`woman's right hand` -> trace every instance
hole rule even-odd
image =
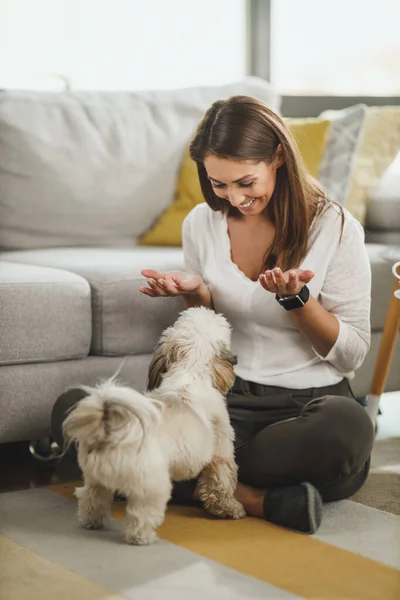
[[[175,296],[186,295],[194,295],[198,294],[204,284],[202,278],[198,275],[189,273],[182,271],[168,271],[163,273],[149,269],[144,269],[141,273],[147,280],[148,287],[143,286],[139,288],[141,292],[151,297]]]

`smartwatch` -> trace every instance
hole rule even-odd
[[[307,285],[304,285],[302,289],[295,295],[285,296],[281,296],[276,295],[276,299],[280,305],[284,307],[287,310],[291,310],[295,309],[300,308],[306,304],[309,298],[310,293]]]

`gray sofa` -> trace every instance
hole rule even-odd
[[[0,442],[24,441],[48,436],[51,409],[57,397],[69,386],[80,383],[91,384],[114,373],[125,358],[121,374],[125,382],[140,389],[144,388],[151,354],[162,330],[174,320],[181,307],[181,299],[149,299],[137,291],[143,280],[139,272],[145,267],[163,270],[183,267],[181,248],[137,246],[137,240],[172,201],[176,179],[183,153],[201,116],[214,99],[240,93],[258,96],[278,110],[281,101],[268,84],[253,77],[244,81],[225,86],[160,92],[120,93],[82,93],[50,94],[35,92],[2,92],[0,99]],[[373,276],[372,309],[372,348],[353,383],[354,392],[361,397],[368,393],[392,285],[391,268],[395,251],[389,247],[384,235],[389,235],[391,244],[400,244],[400,224],[393,226],[393,218],[368,222],[369,235],[374,243],[368,244]],[[373,199],[371,215],[381,216],[391,201],[380,195]],[[400,372],[392,368],[387,385],[388,390],[400,389]],[[394,361],[400,362],[400,344],[397,344]],[[400,213],[400,194],[395,208]]]

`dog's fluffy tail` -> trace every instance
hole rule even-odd
[[[161,422],[163,404],[139,393],[131,388],[116,384],[114,377],[95,387],[85,386],[80,386],[88,395],[72,408],[63,425],[63,435],[65,443],[65,452],[74,441],[85,445],[89,451],[97,450],[107,447],[114,447],[122,443],[132,443],[140,447],[149,429],[157,426]]]

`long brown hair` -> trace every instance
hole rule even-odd
[[[261,162],[273,163],[280,145],[284,163],[276,170],[276,185],[268,206],[268,215],[275,227],[275,236],[265,260],[264,268],[269,269],[278,266],[284,271],[299,266],[307,253],[310,227],[313,219],[329,202],[322,188],[306,169],[293,136],[282,118],[256,98],[244,96],[234,96],[226,100],[220,100],[213,103],[200,123],[190,146],[191,157],[197,164],[200,183],[205,200],[214,211],[226,211],[229,215],[239,216],[240,212],[226,200],[219,197],[214,193],[204,165],[205,156],[212,155],[221,158],[239,161],[249,160]]]

